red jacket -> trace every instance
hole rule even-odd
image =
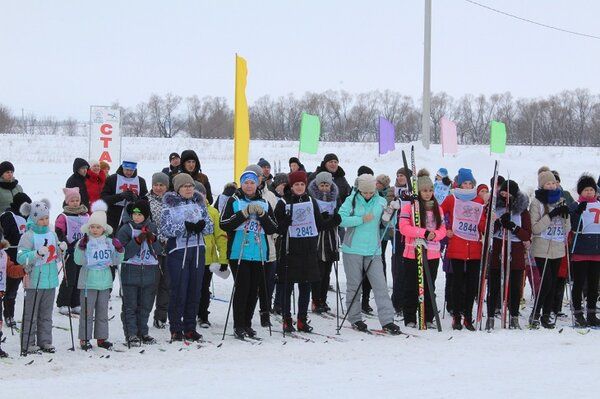
[[[89,199],[90,207],[96,201],[100,198],[100,194],[105,184],[106,180],[106,172],[102,169],[99,174],[97,174],[88,169],[85,182]]]
[[[479,237],[479,241],[469,241],[459,237],[456,234],[449,238],[446,257],[450,259],[469,260],[477,260],[481,259],[481,254],[482,248],[481,237],[485,229],[486,218],[485,211],[483,209],[478,226]],[[441,205],[444,215],[447,215],[448,220],[447,229],[452,230],[454,215],[455,195],[449,195]],[[483,200],[477,196],[471,201],[483,205]]]

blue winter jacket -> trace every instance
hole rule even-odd
[[[348,196],[339,210],[339,214],[342,219],[341,226],[346,228],[342,249],[344,253],[366,256],[381,255],[381,242],[380,222],[383,211],[387,204],[386,200],[376,193],[368,202],[360,193],[355,192]],[[369,213],[373,214],[374,218],[368,222],[363,222],[363,217]]]

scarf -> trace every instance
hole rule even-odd
[[[85,205],[81,205],[77,207],[71,207],[67,205],[63,206],[63,211],[66,213],[79,215],[86,214],[88,213],[88,209]]]
[[[580,203],[585,202],[589,203],[598,201],[596,197],[588,198],[590,197],[584,197],[580,195],[578,201]]]
[[[535,198],[539,201],[544,204],[552,204],[556,203],[561,199],[562,193],[562,189],[559,188],[554,190],[539,189],[535,191]]]
[[[463,201],[471,201],[476,198],[477,194],[477,192],[475,188],[471,189],[464,189],[456,188],[453,193],[456,198]]]

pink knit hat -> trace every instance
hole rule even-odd
[[[65,202],[68,203],[70,199],[74,198],[78,198],[81,199],[80,190],[79,192],[79,187],[74,187],[72,188],[63,188],[63,192],[65,196]]]

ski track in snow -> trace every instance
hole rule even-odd
[[[109,316],[117,315],[110,323],[110,338],[120,352],[107,352],[96,347],[90,352],[69,352],[70,336],[68,331],[53,329],[57,353],[19,357],[18,335],[5,326],[3,330],[6,341],[2,346],[12,357],[0,362],[0,378],[3,390],[18,398],[63,396],[81,392],[86,398],[107,397],[171,397],[183,394],[257,398],[280,395],[288,397],[356,397],[365,395],[387,397],[418,395],[440,398],[469,397],[594,397],[599,385],[595,377],[600,367],[600,330],[583,334],[569,327],[570,320],[560,320],[556,330],[522,331],[496,330],[492,333],[451,330],[449,315],[442,320],[444,331],[419,331],[401,326],[402,330],[418,337],[370,336],[344,328],[340,336],[348,342],[340,342],[317,335],[308,336],[316,343],[305,342],[276,333],[270,337],[255,313],[254,325],[263,341],[259,345],[240,342],[229,336],[220,341],[228,303],[211,301],[211,329],[198,329],[211,344],[168,344],[168,330],[149,329],[159,344],[127,350],[119,317],[120,299],[113,295]],[[61,188],[71,172],[74,157],[87,157],[87,140],[81,137],[26,136],[2,135],[0,159],[14,162],[17,178],[32,199],[49,198],[52,204],[51,220],[59,214],[62,197]],[[165,167],[169,152],[196,149],[216,195],[232,176],[232,142],[224,140],[124,138],[122,151],[138,157],[140,174],[149,182],[152,173]],[[577,178],[585,170],[597,175],[599,148],[511,147],[506,154],[499,156],[501,174],[516,180],[524,191],[531,194],[537,183],[536,172],[539,166],[546,165],[561,172],[564,187],[573,193]],[[359,165],[370,165],[376,174],[385,173],[393,177],[401,164],[400,149],[409,149],[409,144],[398,144],[396,152],[377,157],[377,143],[322,143],[318,154],[300,158],[311,172],[327,152],[336,152],[351,184]],[[454,175],[460,167],[471,167],[479,182],[489,183],[495,157],[490,157],[487,146],[461,146],[459,155],[442,158],[438,145],[426,152],[416,144],[417,167],[427,167],[433,176],[442,165]],[[272,163],[280,161],[285,172],[288,158],[297,155],[297,142],[252,141],[249,161],[256,162],[261,155]],[[309,315],[316,332],[335,335],[335,321]],[[215,296],[229,299],[232,281],[215,278]],[[443,306],[444,273],[440,273],[436,282],[439,308]],[[68,327],[68,318],[54,311],[54,325]],[[531,303],[527,286],[528,308],[522,311],[521,325],[525,326]],[[21,320],[22,294],[20,290],[17,303],[16,319]],[[365,319],[370,328],[380,328],[377,319]],[[335,293],[328,292],[329,303],[335,312]],[[345,288],[343,268],[340,262],[341,288]],[[273,330],[280,330],[282,326],[274,324]],[[75,334],[79,320],[74,320]]]

